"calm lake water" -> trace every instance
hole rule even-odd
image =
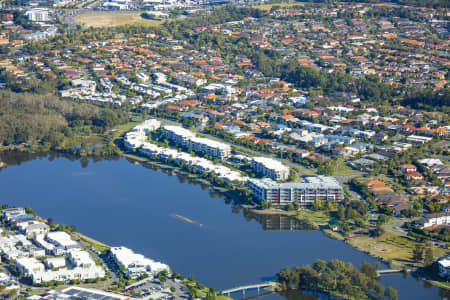
[[[172,175],[135,164],[123,158],[111,161],[71,160],[66,158],[45,156],[14,165],[15,161],[9,160],[9,166],[0,171],[0,203],[21,206],[31,206],[40,216],[53,218],[58,223],[73,224],[80,232],[113,246],[124,245],[147,256],[168,263],[173,270],[186,276],[193,274],[197,281],[220,290],[246,284],[257,283],[264,279],[271,278],[283,267],[310,264],[317,258],[328,260],[335,258],[351,262],[358,266],[362,261],[376,262],[373,258],[355,250],[342,242],[330,239],[319,231],[299,230],[293,231],[281,229],[302,229],[301,224],[290,223],[280,218],[255,218],[230,204],[229,200],[210,191],[209,187],[189,183],[183,176]],[[399,290],[399,299],[449,299],[449,293],[416,280],[411,276],[404,278],[401,274],[382,276],[381,282]],[[305,293],[292,293],[284,296],[289,299],[316,299],[317,296]],[[178,219],[174,214],[194,220],[194,224]],[[285,299],[276,294],[264,297],[264,299]]]

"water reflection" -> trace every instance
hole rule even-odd
[[[58,158],[64,158],[71,161],[75,161],[79,160],[82,168],[87,168],[90,162],[93,163],[99,162],[105,160],[118,160],[122,157],[116,155],[105,157],[107,156],[99,156],[91,157],[81,156],[67,152],[35,152],[21,151],[16,150],[12,151],[0,151],[0,161],[5,162],[9,166],[19,166],[23,163],[37,159],[46,159],[51,162]]]
[[[279,293],[268,292],[257,295],[256,292],[250,295],[247,294],[245,298],[241,294],[237,293],[230,296],[234,299],[239,300],[251,300],[255,299],[262,300],[317,300],[322,299],[333,300],[342,299],[340,298],[334,297],[327,294],[317,292],[313,291],[297,290],[292,290]]]
[[[277,214],[263,214],[250,210],[244,210],[244,217],[253,219],[260,223],[264,231],[287,231],[310,230],[315,230],[314,226],[305,222],[289,216]]]

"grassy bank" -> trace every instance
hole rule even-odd
[[[413,249],[419,244],[423,244],[410,239],[408,236],[392,232],[387,232],[379,237],[370,237],[366,235],[351,235],[347,238],[346,242],[358,250],[366,252],[374,256],[381,258],[386,261],[392,261],[393,267],[397,267],[399,268],[404,265],[414,267],[419,267],[423,266],[412,259],[413,253]],[[431,246],[434,257],[441,257],[447,254],[449,252],[435,246]]]
[[[73,235],[78,238],[89,246],[97,251],[102,252],[109,250],[111,247],[101,242],[86,236],[78,232],[74,232]]]

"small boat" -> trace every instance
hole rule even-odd
[[[186,217],[176,214],[174,214],[170,215],[181,220],[192,224],[196,224],[196,222]]]
[[[200,223],[198,223],[198,222],[186,217],[176,214],[171,214],[171,216],[181,220],[188,223],[193,224],[200,225],[198,226],[203,227],[204,225]]]

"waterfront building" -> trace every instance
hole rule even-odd
[[[20,207],[16,208],[10,208],[2,209],[2,218],[7,221],[10,221],[11,219],[21,215],[24,215],[25,213],[25,209]]]
[[[184,147],[191,148],[194,152],[208,155],[214,157],[222,159],[229,157],[231,154],[231,149],[230,145],[215,141],[210,139],[197,137],[190,131],[179,126],[167,125],[162,128],[162,133],[164,137],[173,142]]]
[[[448,256],[438,260],[439,274],[439,276],[443,278],[448,279],[450,278],[450,256]]]
[[[171,141],[172,141],[177,144],[182,146],[187,147],[189,146],[189,142],[191,138],[195,137],[195,135],[190,131],[178,126],[169,125],[162,127],[162,133],[164,137]]]
[[[70,235],[65,232],[61,231],[56,231],[54,232],[49,232],[46,237],[48,241],[56,246],[56,248],[60,248],[63,251],[67,251],[71,249],[77,249],[82,247],[70,237]]]
[[[48,225],[38,221],[26,221],[24,222],[20,222],[15,225],[19,228],[19,229],[25,236],[29,238],[32,237],[39,235],[44,235],[49,231],[49,227]]]
[[[141,147],[145,143],[147,139],[147,135],[152,131],[156,130],[161,126],[161,122],[155,119],[149,119],[136,126],[131,130],[125,134],[124,140],[124,144],[126,148],[131,149],[135,149]]]
[[[296,202],[302,205],[312,205],[315,200],[339,202],[344,200],[343,190],[339,183],[332,177],[316,176],[318,177],[307,177],[306,182],[278,183],[268,178],[262,179],[248,179],[248,186],[256,199],[260,201],[268,201],[276,205],[285,205]]]
[[[283,181],[288,179],[289,175],[289,167],[285,166],[280,162],[276,160],[264,157],[253,157],[251,163],[251,168],[256,172],[261,175],[272,179],[278,181],[278,180]]]
[[[231,149],[229,145],[212,140],[211,139],[195,137],[190,140],[190,146],[194,152],[203,153],[210,156],[215,157],[222,159],[229,157],[231,153]]]
[[[142,275],[147,274],[155,275],[160,272],[164,270],[169,271],[169,266],[160,262],[155,261],[151,259],[147,258],[140,254],[135,253],[130,249],[122,246],[120,247],[111,247],[110,252],[111,257],[115,262],[119,266],[124,266],[126,271],[126,275],[130,276],[130,277],[135,279]]]

